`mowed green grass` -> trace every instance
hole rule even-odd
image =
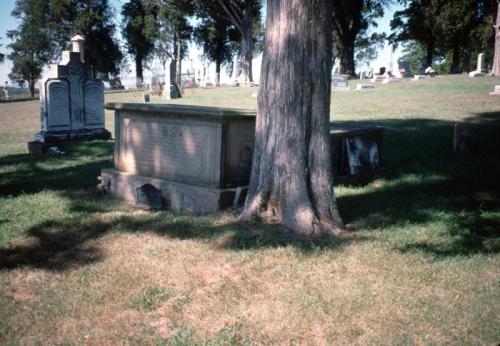
[[[173,344],[177,345],[276,344],[498,344],[500,337],[500,98],[487,95],[500,80],[492,77],[473,79],[461,76],[443,77],[423,81],[377,86],[375,90],[332,93],[332,121],[384,125],[383,173],[367,186],[335,186],[343,221],[352,225],[353,231],[344,237],[309,240],[293,237],[277,227],[239,224],[237,210],[198,216],[177,212],[151,212],[136,208],[95,190],[100,169],[112,166],[112,141],[98,141],[63,147],[64,156],[31,157],[25,154],[25,145],[39,129],[38,102],[0,104],[0,344]],[[255,88],[186,89],[184,97],[171,103],[256,108]],[[473,153],[459,157],[452,153],[453,127],[456,121],[467,122],[472,134]],[[141,102],[141,93],[106,94],[107,102]],[[113,131],[113,114],[106,112],[108,130]]]

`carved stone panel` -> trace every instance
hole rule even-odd
[[[47,91],[45,101],[45,111],[46,109],[45,117],[48,113],[46,124],[47,124],[47,130],[53,131],[66,130],[71,129],[71,117],[69,105],[70,103],[70,90],[68,82],[65,80],[49,80],[46,84]]]
[[[120,171],[157,178],[208,186],[217,186],[219,182],[221,125],[217,123],[157,117],[144,117],[132,114],[122,114],[119,120],[119,145],[118,152],[119,158],[118,162]]]
[[[104,127],[104,88],[103,84],[101,80],[93,80],[89,79],[85,81],[83,86],[84,100],[84,110],[85,128],[100,128]]]

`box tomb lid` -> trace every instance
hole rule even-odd
[[[182,117],[187,117],[196,118],[202,120],[254,120],[256,116],[256,111],[249,109],[226,108],[216,107],[185,105],[169,104],[152,104],[130,103],[106,103],[105,108],[109,110],[126,111],[144,113],[140,115],[149,116]]]

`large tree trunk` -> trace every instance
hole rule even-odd
[[[450,74],[455,74],[459,73],[459,66],[460,54],[460,50],[458,45],[457,44],[454,48],[453,46],[452,55],[452,63],[450,67]]]
[[[221,62],[220,58],[217,58],[215,63],[216,67],[215,84],[216,86],[220,86],[220,78]]]
[[[434,44],[433,42],[429,42],[427,45],[426,50],[426,56],[425,61],[426,67],[432,66],[433,62],[434,50]]]
[[[342,44],[342,50],[338,53],[340,53],[340,73],[343,74],[353,76],[355,75],[355,71],[354,48],[354,41],[349,41],[349,42]]]
[[[499,2],[498,6],[495,29],[495,47],[493,65],[492,71],[493,75],[498,76],[500,76],[500,4]]]
[[[143,79],[143,66],[142,64],[143,60],[142,56],[138,55],[137,54],[135,58],[136,72],[136,86],[137,88],[141,88],[142,87]]]
[[[332,51],[331,0],[267,0],[266,34],[260,81],[261,85],[258,97],[258,109],[256,127],[256,139],[250,185],[242,216],[242,221],[250,221],[257,215],[264,215],[297,233],[311,235],[339,231],[344,227],[339,215],[333,190],[333,179],[329,130],[330,94]]]
[[[30,95],[33,99],[35,95],[35,88],[36,80],[34,79],[30,79],[28,83],[29,83],[29,87]]]
[[[253,41],[252,34],[253,24],[253,20],[250,14],[249,14],[243,18],[240,47],[240,65],[242,70],[240,77],[240,81],[244,85],[249,85],[247,83],[253,82],[252,70],[253,48]]]
[[[177,62],[176,69],[175,80],[176,84],[179,89],[181,88],[182,78],[182,65],[181,67],[182,57],[181,52],[182,44],[181,39],[177,40],[176,49],[176,55],[177,53],[176,62]]]

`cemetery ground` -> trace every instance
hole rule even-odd
[[[335,186],[341,215],[353,230],[341,238],[303,239],[290,235],[276,226],[239,225],[237,210],[198,216],[176,211],[151,212],[127,204],[95,190],[100,169],[111,166],[113,141],[97,141],[61,147],[65,155],[32,157],[25,154],[25,145],[39,129],[38,101],[0,104],[0,343],[5,344],[337,344],[498,344],[500,333],[500,98],[487,95],[499,80],[489,77],[475,79],[458,76],[377,86],[375,90],[333,93],[331,119],[337,122],[385,125],[382,173],[367,186]],[[256,108],[255,88],[187,89],[184,97],[173,103]],[[472,153],[457,157],[452,150],[453,126],[456,121],[466,121],[472,133]],[[142,102],[141,93],[106,94],[106,102]],[[107,129],[114,129],[112,113],[107,111]]]

